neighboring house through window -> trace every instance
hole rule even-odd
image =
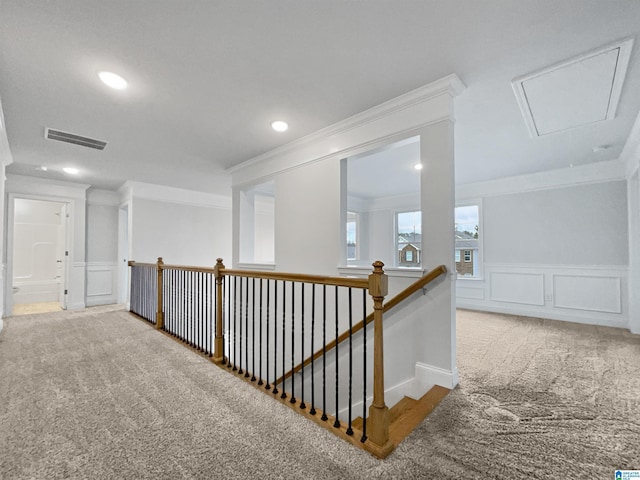
[[[455,257],[456,269],[459,276],[470,278],[478,278],[480,274],[480,207],[477,203],[470,205],[460,206],[455,208]]]
[[[422,246],[421,237],[421,211],[410,211],[408,212],[398,212],[396,215],[396,231],[398,259],[398,266],[413,267],[420,266]]]

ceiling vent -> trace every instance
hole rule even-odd
[[[633,44],[633,39],[627,39],[618,43],[606,46],[536,72],[514,79],[511,84],[531,137],[535,138],[614,118],[625,78],[628,62]]]
[[[49,128],[45,128],[45,138],[73,144],[95,149],[102,150],[106,147],[106,142],[78,135]]]

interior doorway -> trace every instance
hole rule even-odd
[[[68,203],[24,198],[15,198],[12,206],[12,230],[10,234],[12,265],[11,273],[12,291],[9,307],[12,315],[49,312],[67,309],[68,251],[68,229],[69,207]]]

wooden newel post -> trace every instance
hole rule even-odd
[[[224,301],[223,296],[223,279],[224,275],[223,271],[225,267],[221,258],[218,258],[214,269],[214,273],[216,281],[216,323],[214,353],[213,359],[215,363],[224,363],[224,347],[223,324],[223,305]]]
[[[162,270],[164,265],[162,257],[158,257],[157,264],[157,303],[156,326],[157,329],[163,329],[164,325],[163,302],[163,274]]]
[[[376,260],[373,264],[373,272],[369,276],[369,294],[373,297],[374,307],[374,357],[373,402],[370,407],[368,424],[370,425],[369,440],[374,448],[376,456],[384,459],[394,448],[389,438],[389,427],[390,423],[389,408],[385,405],[384,394],[384,365],[383,342],[383,301],[388,292],[388,278],[383,270],[384,263]]]

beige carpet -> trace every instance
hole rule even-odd
[[[385,462],[351,446],[206,361],[123,311],[96,308],[78,312],[65,312],[6,319],[0,338],[0,479],[88,478],[93,479],[281,478],[302,479],[494,479],[611,479],[615,468],[640,468],[640,338],[619,330],[505,316],[459,312],[459,363],[461,384]]]

